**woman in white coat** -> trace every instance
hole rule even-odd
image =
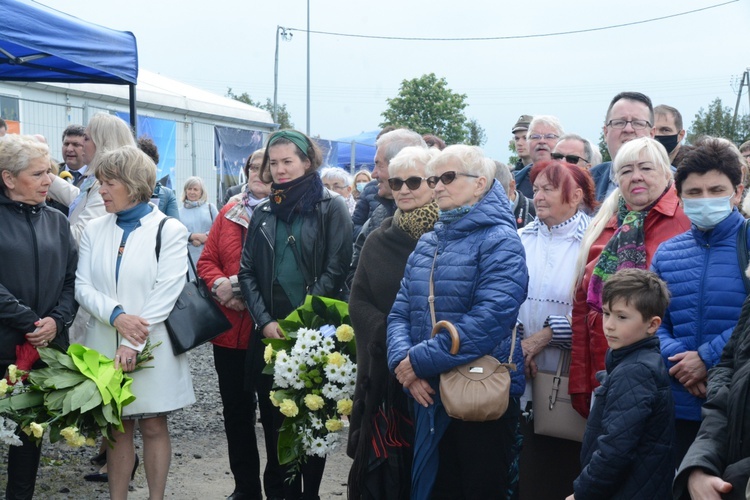
[[[113,447],[107,450],[108,480],[112,500],[126,498],[135,456],[133,440],[134,422],[138,419],[144,445],[144,460],[150,500],[163,499],[171,454],[171,448],[167,424],[167,413],[195,402],[187,356],[174,356],[164,322],[172,309],[183,287],[187,268],[186,229],[178,220],[168,219],[160,230],[160,223],[166,217],[149,201],[157,173],[154,164],[143,152],[130,145],[102,154],[97,165],[96,175],[101,184],[99,191],[108,214],[89,223],[81,238],[79,266],[76,277],[76,301],[91,314],[83,344],[115,359],[115,367],[127,372],[134,370],[136,354],[143,349],[147,340],[163,343],[155,350],[152,368],[133,373],[132,390],[137,399],[123,409],[124,433],[115,432]],[[159,230],[161,234],[161,248],[157,257],[155,245]]]

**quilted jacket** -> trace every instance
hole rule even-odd
[[[670,499],[672,480],[674,476],[674,422],[673,405],[668,373],[660,355],[659,338],[652,336],[626,347],[608,351],[606,359],[606,371],[598,374],[602,385],[594,391],[594,402],[583,439],[581,455],[582,472],[574,482],[575,500],[606,499]]]
[[[739,317],[743,303],[747,295],[737,257],[737,234],[745,220],[736,208],[727,218],[710,231],[702,231],[693,226],[691,230],[664,242],[657,251],[652,262],[652,270],[667,282],[671,295],[671,301],[658,332],[665,364],[669,368],[675,364],[666,358],[687,351],[697,351],[707,368],[712,368],[720,359],[722,351]],[[704,400],[690,395],[680,382],[672,377],[672,387],[675,403],[675,413],[677,419],[701,421],[701,406]]]
[[[401,287],[388,319],[388,363],[392,372],[408,354],[417,377],[431,379],[452,368],[489,354],[504,362],[509,357],[511,332],[516,322],[519,307],[526,297],[528,278],[524,249],[517,234],[509,203],[501,186],[496,182],[466,216],[449,224],[437,223],[434,231],[422,236],[408,261]],[[460,349],[457,355],[450,355],[451,339],[444,331],[431,339],[432,324],[428,302],[430,273],[437,245],[438,251],[434,274],[436,320],[452,321],[460,335]],[[512,373],[511,395],[520,396],[524,389],[523,361],[519,337],[514,353],[514,359],[519,369]]]
[[[242,252],[249,222],[249,217],[243,204],[230,200],[222,209],[214,221],[204,248],[197,265],[198,274],[205,281],[210,290],[217,279],[236,275],[239,271]],[[236,311],[217,304],[233,326],[211,341],[221,347],[236,349],[247,349],[253,327],[252,318],[248,310]]]
[[[586,300],[589,283],[594,268],[605,245],[609,241],[617,227],[616,213],[605,226],[600,236],[591,246],[582,282],[576,290],[572,316],[572,353],[570,370],[569,389],[574,408],[584,417],[588,417],[592,390],[597,386],[596,373],[604,368],[605,355],[608,347],[603,333],[601,313],[589,307]],[[644,224],[647,266],[649,265],[659,245],[663,242],[690,229],[690,222],[681,207],[675,190],[672,186],[647,215]]]

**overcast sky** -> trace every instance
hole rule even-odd
[[[368,39],[314,34],[310,36],[311,82],[311,133],[330,140],[377,129],[388,97],[396,97],[401,81],[432,72],[446,79],[451,90],[468,95],[466,114],[485,128],[488,140],[484,147],[489,156],[506,162],[511,128],[520,114],[552,114],[559,117],[565,129],[597,142],[607,106],[614,94],[627,89],[644,92],[657,104],[671,104],[682,112],[687,129],[695,114],[717,97],[734,109],[741,75],[750,64],[750,1],[740,0],[696,13],[617,28],[568,35],[481,41],[413,41]],[[274,57],[277,25],[304,30],[308,13],[305,0],[242,1],[232,0],[74,0],[41,0],[46,5],[88,21],[136,34],[141,68],[223,95],[229,86],[237,93],[248,92],[256,101],[273,97]],[[728,0],[645,1],[616,2],[599,0],[506,2],[484,0],[376,1],[312,0],[310,16],[310,30],[376,36],[440,38],[513,37],[592,29],[642,21],[722,4]],[[297,129],[306,130],[306,32],[294,30],[292,40],[279,42],[279,103],[286,103]],[[749,112],[747,92],[741,102],[741,113]]]

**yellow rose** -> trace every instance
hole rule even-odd
[[[44,427],[36,422],[32,422],[30,425],[31,432],[35,438],[40,438],[43,436],[44,432]]]
[[[11,384],[15,384],[17,380],[18,374],[18,370],[16,365],[15,364],[11,364],[8,368],[8,378]]]
[[[275,399],[274,394],[275,396],[275,391],[270,391],[269,396],[270,399],[273,405],[273,406],[278,407],[280,406],[280,403]]]
[[[354,331],[351,326],[347,325],[340,325],[336,330],[336,336],[339,341],[344,342],[348,342],[354,338]]]
[[[78,430],[75,426],[70,426],[65,428],[60,431],[60,435],[66,439],[66,441],[70,441],[74,439],[77,435],[78,434]]]
[[[8,390],[8,384],[5,378],[1,378],[3,379],[0,379],[0,394],[5,394]]]
[[[269,364],[272,360],[274,352],[273,348],[270,344],[265,347],[263,358],[264,357],[265,364]]]
[[[86,438],[85,437],[81,435],[77,435],[75,439],[70,443],[69,442],[70,445],[75,447],[79,447],[83,446],[86,442]]]
[[[305,395],[304,402],[305,404],[310,410],[315,411],[320,409],[324,407],[324,400],[320,396],[312,394]]]
[[[345,359],[341,353],[338,352],[334,352],[329,355],[328,356],[328,363],[340,367],[345,363]]]
[[[288,417],[294,417],[298,414],[299,410],[296,404],[293,400],[289,399],[284,399],[280,404],[279,408],[282,414]]]
[[[352,410],[353,404],[352,400],[347,398],[348,399],[343,399],[337,402],[337,409],[339,413],[346,416],[350,415]]]
[[[341,420],[337,419],[330,419],[326,421],[325,426],[330,432],[335,432],[340,430],[343,428],[343,424]]]
[[[85,445],[88,446],[95,446],[96,444],[96,440],[93,438],[89,437],[85,439]]]

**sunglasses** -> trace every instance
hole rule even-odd
[[[560,153],[551,153],[551,157],[556,160],[560,160],[564,159],[567,163],[576,164],[582,159],[585,163],[590,163],[586,159],[577,155],[564,155]]]
[[[479,178],[479,176],[475,175],[452,171],[448,171],[439,176],[433,176],[426,179],[427,183],[430,188],[435,188],[439,180],[444,185],[449,185],[455,180],[457,176],[462,176],[474,178]]]
[[[414,176],[406,179],[397,178],[397,177],[387,179],[390,187],[393,191],[400,191],[404,184],[406,184],[407,188],[411,190],[416,190],[420,187],[423,180],[427,181],[429,183],[428,179],[421,177]]]

